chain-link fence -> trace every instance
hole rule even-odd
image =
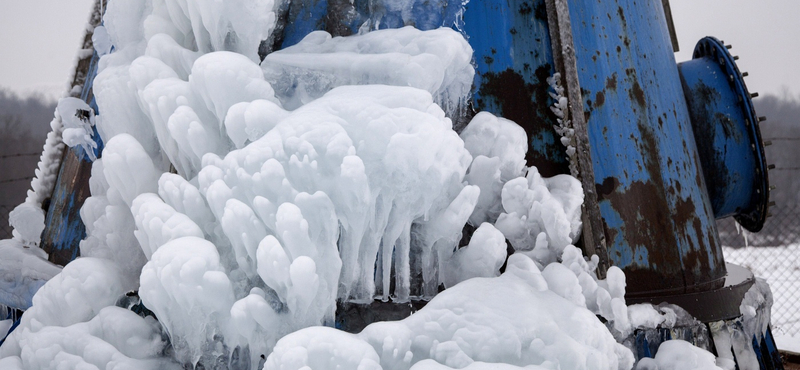
[[[12,229],[9,223],[9,213],[13,210],[15,206],[7,205],[0,205],[0,240],[10,238],[12,237]]]
[[[770,207],[771,214],[760,233],[750,233],[738,228],[732,217],[717,222],[726,262],[738,264],[750,269],[758,277],[766,279],[772,291],[774,300],[771,320],[775,333],[800,337],[800,206]]]

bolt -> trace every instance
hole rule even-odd
[[[774,190],[778,187],[774,185],[770,185],[769,188],[770,191]]]
[[[771,170],[776,168],[775,164],[769,164],[768,166],[768,170]]]
[[[732,49],[732,45],[725,45],[726,49]]]
[[[744,72],[743,71],[742,76],[745,77],[749,76],[749,72]]]
[[[757,92],[753,93],[750,94],[751,98],[755,98],[759,96],[759,93]]]
[[[735,60],[739,60],[739,56],[733,56],[734,61]]]
[[[774,201],[770,201],[768,204],[769,207],[774,207],[776,204],[776,202]]]
[[[767,120],[767,117],[765,116],[759,116],[758,119],[759,122],[762,122]]]
[[[764,146],[770,146],[772,145],[772,141],[766,140],[768,141],[764,141]]]

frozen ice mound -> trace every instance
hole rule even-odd
[[[0,279],[0,305],[22,310],[28,309],[32,305],[34,294],[53,277],[61,272],[61,268],[47,261],[47,254],[36,246],[26,246],[15,239],[0,240],[0,253],[3,257],[0,261],[0,270],[5,278]]]
[[[18,327],[8,336],[0,349],[1,364],[10,368],[40,369],[83,368],[127,369],[180,369],[177,363],[162,356],[166,343],[159,324],[151,318],[143,318],[126,309],[114,307],[118,299],[124,295],[124,278],[116,264],[106,259],[81,257],[69,264],[37,291],[33,299],[33,306],[24,313]]]
[[[313,31],[297,44],[267,55],[262,64],[265,76],[275,88],[284,105],[288,108],[293,109],[321,96],[334,87],[346,85],[383,84],[414,87],[428,91],[451,117],[465,100],[471,88],[475,70],[471,65],[472,49],[462,35],[448,27],[424,31],[409,26],[403,28],[378,30],[360,35],[344,37],[333,37],[325,31]]]
[[[625,347],[617,343],[607,329],[591,312],[548,289],[549,284],[532,261],[525,256],[515,255],[509,260],[506,272],[499,277],[471,279],[444,291],[431,300],[424,308],[402,321],[372,323],[357,336],[325,328],[306,328],[288,335],[278,341],[274,351],[267,359],[265,369],[297,369],[325,364],[330,368],[337,366],[392,369],[408,369],[491,368],[496,363],[507,364],[505,368],[518,368],[531,365],[535,368],[590,369],[629,369],[633,364],[633,356]],[[367,342],[372,348],[364,347]]]
[[[712,353],[699,348],[686,341],[676,339],[663,342],[659,347],[654,359],[646,358],[640,360],[637,365],[636,370],[677,370],[681,369],[694,370],[723,370],[723,368],[717,365],[717,360]]]

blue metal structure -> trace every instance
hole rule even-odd
[[[705,144],[699,146],[704,175],[715,216],[719,218],[734,216],[741,225],[753,232],[759,231],[765,222],[768,205],[768,170],[756,114],[746,86],[732,56],[722,42],[711,36],[698,41],[692,60],[678,64],[682,84],[686,97],[695,137],[698,142]]]
[[[275,50],[294,45],[309,33],[316,30],[326,30],[334,36],[343,36],[357,33],[360,27],[385,29],[412,26],[424,30],[442,27],[450,27],[463,33],[474,50],[476,70],[475,87],[472,104],[476,111],[489,111],[519,123],[526,130],[532,150],[528,152],[528,164],[537,166],[542,175],[549,176],[568,172],[568,162],[558,136],[552,127],[556,122],[549,108],[551,104],[546,79],[555,73],[545,0],[490,0],[469,2],[464,6],[461,0],[415,1],[405,19],[399,10],[392,11],[380,1],[356,0],[352,5],[348,2],[317,0],[291,1],[283,12],[283,27],[271,44],[271,49]],[[456,126],[463,125],[469,117],[456,117]]]
[[[576,0],[569,2],[572,31],[589,137],[599,205],[605,227],[609,261],[624,270],[628,279],[629,296],[672,294],[706,290],[722,286],[726,272],[715,223],[702,174],[701,167],[661,1],[604,1]]]
[[[79,244],[86,236],[85,226],[80,217],[79,211],[84,201],[90,196],[89,181],[92,160],[81,146],[66,149],[46,215],[41,247],[49,254],[51,262],[64,265],[79,256]],[[96,75],[99,57],[95,51],[90,60],[81,92],[80,98],[89,104],[95,115],[98,114],[97,105],[92,90],[93,82]],[[93,133],[93,138],[98,146],[93,151],[96,158],[101,156],[104,145],[95,126]]]
[[[50,261],[63,266],[79,256],[79,243],[87,235],[79,213],[85,199],[90,196],[89,183],[92,162],[89,155],[80,147],[65,149],[51,198],[42,205],[46,212],[45,228],[42,234],[41,248],[48,252]],[[71,86],[82,86],[80,94],[73,96],[86,102],[94,111],[95,116],[98,112],[92,89],[98,66],[99,56],[94,51],[91,56],[78,61]],[[94,7],[90,19],[90,25],[100,25],[105,0],[98,0]],[[100,157],[104,146],[96,128],[93,128],[93,138],[97,145],[93,153],[96,158]],[[83,49],[92,49],[92,32],[90,28],[84,36]]]

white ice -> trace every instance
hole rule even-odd
[[[447,27],[424,32],[409,26],[398,29],[386,29],[349,37],[333,37],[325,31],[312,32],[297,44],[267,55],[262,65],[266,79],[272,83],[285,106],[292,109],[319,97],[336,86],[359,84],[385,84],[414,87],[428,91],[435,97],[438,104],[451,116],[463,103],[472,86],[474,70],[471,64],[472,48],[460,34]]]
[[[580,236],[583,192],[579,181],[567,175],[545,178],[525,163],[525,133],[513,121],[479,112],[459,137],[451,119],[464,111],[474,75],[471,47],[460,34],[450,29],[420,31],[409,27],[340,38],[316,31],[294,46],[269,55],[259,67],[257,49],[275,27],[277,5],[271,1],[151,0],[142,2],[110,1],[104,21],[107,41],[99,28],[96,41],[102,55],[94,85],[100,116],[77,119],[77,103],[67,99],[56,114],[70,144],[91,146],[86,135],[93,121],[106,145],[101,159],[92,163],[91,195],[80,212],[88,233],[80,245],[81,255],[37,291],[19,326],[0,349],[1,364],[13,368],[52,368],[59,364],[80,368],[167,368],[200,362],[207,366],[236,348],[249,350],[252,369],[267,355],[267,369],[331,366],[396,369],[522,367],[537,368],[628,369],[634,364],[631,352],[614,340],[632,329],[624,299],[625,275],[613,267],[604,281],[596,278],[597,257],[585,258],[574,244]],[[403,321],[374,323],[357,336],[319,325],[332,325],[337,301],[370,302],[377,298],[396,302],[435,297],[425,308]],[[133,289],[159,322],[112,306]],[[458,247],[466,223],[477,228],[467,246]],[[20,238],[33,244],[38,228],[19,229]],[[51,180],[53,164],[41,164],[40,184]],[[45,194],[37,191],[33,204],[40,206]],[[507,238],[515,252],[507,261]],[[27,208],[25,220],[40,215]]]
[[[0,269],[4,277],[0,282],[0,304],[10,307],[23,310],[28,309],[32,304],[32,299],[35,293],[49,280],[61,271],[60,267],[47,261],[47,254],[36,246],[26,246],[15,239],[0,240],[0,253],[3,257],[0,261]]]
[[[80,146],[92,161],[96,159],[94,151],[97,147],[97,143],[93,140],[93,128],[95,124],[95,117],[94,110],[87,104],[80,99],[72,97],[60,98],[56,109],[60,117],[63,126],[62,137],[63,143],[70,147],[75,147]]]
[[[549,290],[549,284],[529,257],[514,254],[509,260],[506,273],[499,277],[471,279],[446,290],[438,295],[421,310],[401,321],[372,323],[357,336],[326,328],[312,327],[287,335],[278,342],[273,353],[268,357],[265,369],[333,368],[337,366],[342,368],[413,369],[483,368],[492,368],[487,364],[502,363],[512,365],[504,368],[518,368],[531,365],[535,368],[554,369],[629,369],[633,364],[633,355],[617,341],[592,313]]]
[[[665,341],[660,345],[654,358],[645,358],[640,360],[637,364],[636,370],[729,370],[717,365],[717,360],[713,354],[697,347],[686,341],[676,339]],[[725,365],[730,365],[726,361]]]

